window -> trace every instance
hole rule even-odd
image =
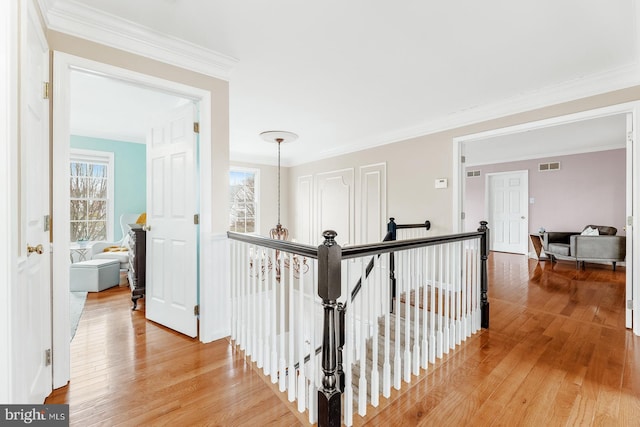
[[[76,242],[82,240],[96,241],[113,240],[113,214],[114,158],[113,153],[89,150],[78,150],[72,149],[70,157],[70,242]]]
[[[245,233],[254,233],[258,231],[258,226],[257,222],[258,214],[258,191],[257,193],[259,175],[258,170],[244,169],[234,169],[230,170],[230,220],[229,227],[230,231]]]

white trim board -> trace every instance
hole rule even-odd
[[[44,0],[37,0],[48,29],[63,33],[119,49],[145,57],[228,81],[231,72],[238,60],[222,54],[117,17],[87,6],[75,1],[55,2],[52,7],[48,7],[48,3]]]
[[[53,368],[54,388],[64,386],[70,379],[70,359],[68,317],[68,311],[61,310],[56,302],[68,297],[69,287],[69,260],[68,256],[69,216],[68,202],[69,185],[56,185],[67,180],[67,167],[60,167],[68,162],[70,148],[69,144],[70,132],[69,128],[70,104],[70,74],[73,69],[89,70],[158,90],[171,92],[198,102],[200,114],[200,180],[199,184],[200,212],[200,235],[208,235],[212,230],[212,158],[211,135],[211,92],[202,89],[162,79],[60,52],[54,51],[53,142],[53,214],[56,219],[53,223],[54,236],[64,236],[55,240],[55,250],[53,254],[53,342],[54,364]],[[203,267],[208,262],[200,251],[200,258],[200,318],[200,341],[205,337],[210,340],[223,337],[209,332],[210,328],[215,328],[213,313],[225,307],[227,303],[223,298],[217,299],[204,290],[213,287],[213,277],[205,275]]]

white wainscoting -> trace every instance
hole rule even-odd
[[[386,223],[388,219],[386,209],[387,205],[386,194],[386,163],[370,165],[359,167],[359,178],[360,184],[359,188],[356,214],[359,224],[355,243],[360,244],[373,243],[382,241],[386,233]]]
[[[200,324],[199,334],[201,342],[206,343],[231,335],[230,323],[231,315],[230,311],[229,264],[229,242],[225,233],[218,234],[208,233],[202,233],[200,237]]]
[[[320,238],[319,234],[314,236],[313,205],[313,175],[306,175],[298,178],[297,189],[297,212],[295,216],[297,223],[296,228],[297,232],[295,237],[299,242],[307,244],[317,243]]]
[[[335,230],[338,234],[336,240],[340,245],[350,244],[354,244],[355,238],[355,232],[354,228],[355,214],[354,210],[355,202],[354,169],[351,168],[318,174],[316,177],[316,234],[319,234],[326,230]],[[317,242],[320,242],[320,236]]]

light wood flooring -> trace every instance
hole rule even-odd
[[[481,331],[429,369],[426,374],[384,399],[378,408],[370,408],[366,418],[354,416],[355,425],[494,426],[602,425],[640,426],[640,339],[624,328],[624,267],[613,273],[610,266],[587,264],[587,270],[576,270],[573,263],[536,262],[514,254],[492,253],[489,260],[491,318],[490,329]],[[144,320],[144,298],[138,311],[131,312],[126,288],[115,288],[99,293],[90,293],[75,337],[71,345],[71,381],[68,386],[54,391],[46,403],[70,403],[71,426],[122,425],[222,426],[303,425],[306,418],[266,381],[226,338],[206,345]]]

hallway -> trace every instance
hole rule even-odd
[[[491,318],[490,328],[475,335],[458,349],[431,366],[427,373],[380,402],[379,408],[369,408],[366,422],[356,415],[354,425],[634,425],[640,421],[640,339],[624,328],[624,267],[613,273],[610,266],[587,264],[587,270],[576,270],[573,263],[536,262],[520,255],[492,253],[489,260]],[[295,425],[305,423],[305,418],[255,370],[226,339],[205,345],[144,320],[144,302],[138,311],[131,312],[127,288],[114,288],[104,292],[90,294],[75,338],[72,343],[71,385],[57,390],[47,399],[47,403],[70,403],[71,425]]]

